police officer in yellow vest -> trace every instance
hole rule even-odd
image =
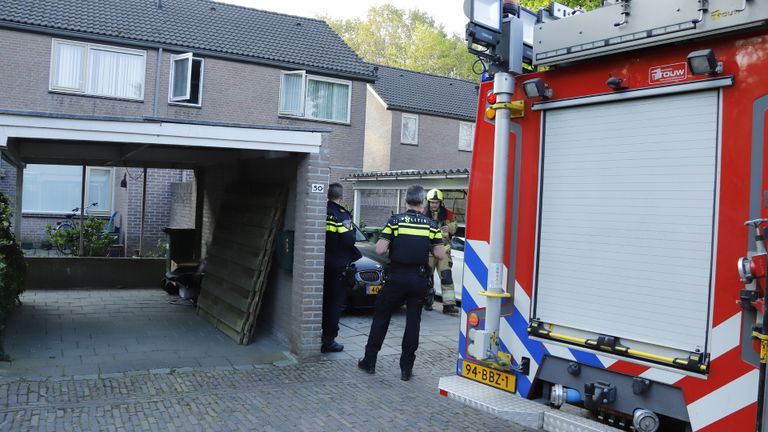
[[[338,183],[331,183],[328,189],[328,196],[326,224],[325,262],[322,319],[322,340],[321,349],[322,353],[343,351],[344,346],[335,341],[339,329],[338,325],[344,300],[346,295],[345,274],[346,268],[362,256],[355,244],[355,234],[352,227],[351,214],[340,203],[343,196],[343,186]]]
[[[451,237],[457,232],[457,224],[454,219],[453,213],[443,205],[443,194],[441,190],[437,189],[431,189],[427,194],[427,199],[429,206],[424,213],[431,219],[437,223],[440,228],[443,242],[446,252],[446,257],[442,259],[435,258],[434,254],[430,254],[429,259],[429,265],[433,272],[437,270],[440,278],[443,306],[443,313],[453,315],[460,313],[456,307],[455,292],[452,277],[452,262],[450,254],[450,243]]]
[[[379,294],[364,357],[357,362],[359,368],[370,374],[375,373],[377,355],[381,348],[388,329],[393,310],[406,303],[406,324],[403,336],[402,351],[400,359],[401,379],[406,382],[411,378],[419,337],[421,314],[424,299],[429,289],[428,275],[430,270],[428,266],[428,256],[431,252],[440,259],[445,256],[442,238],[438,225],[423,214],[425,193],[424,188],[418,185],[408,187],[406,194],[407,212],[391,216],[376,245],[376,252],[382,256],[389,249],[390,265],[386,271],[385,284]]]

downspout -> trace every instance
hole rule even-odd
[[[87,167],[84,163],[82,166],[81,185],[81,200],[79,220],[79,230],[80,228],[78,256],[83,256],[84,252],[84,231],[83,222],[85,210],[85,204],[86,182]]]
[[[141,211],[140,230],[139,245],[138,256],[141,257],[143,253],[143,242],[144,230],[146,207],[147,179],[147,169],[146,166],[143,170],[143,183],[142,200]]]
[[[158,55],[156,61],[156,70],[155,89],[153,97],[153,109],[152,114],[154,118],[157,118],[157,112],[158,98],[160,87],[160,75],[161,63],[163,55],[163,49],[162,47],[158,49]]]

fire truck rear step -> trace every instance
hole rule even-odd
[[[538,402],[528,400],[516,395],[458,376],[440,377],[439,386],[440,392],[450,398],[523,426],[550,432],[615,432],[620,430],[572,413],[554,409]]]

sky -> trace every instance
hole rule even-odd
[[[435,19],[438,24],[442,24],[448,34],[457,33],[463,36],[465,26],[468,20],[463,14],[463,0],[421,0],[417,1],[411,0],[216,0],[222,2],[288,14],[314,18],[318,15],[327,15],[334,18],[365,18],[370,7],[389,3],[398,8],[407,10],[414,9],[422,10]]]

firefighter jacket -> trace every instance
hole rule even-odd
[[[450,238],[456,233],[457,227],[453,213],[441,204],[437,211],[433,211],[427,206],[424,211],[424,214],[437,223],[438,227],[448,226],[448,232],[446,233],[441,231],[443,243],[446,247],[446,252],[450,250]]]
[[[355,232],[352,226],[351,215],[344,207],[332,201],[328,201],[327,205],[326,228],[325,259],[325,265],[327,271],[341,272],[350,264],[359,259],[362,255],[355,245],[356,237]]]

